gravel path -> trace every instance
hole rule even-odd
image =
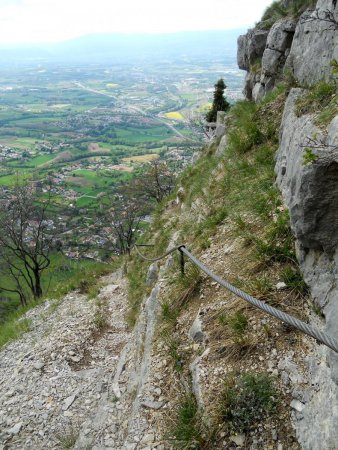
[[[26,317],[32,320],[32,329],[18,340],[6,346],[0,353],[0,449],[49,449],[70,448],[78,437],[79,431],[93,415],[93,411],[97,412],[102,402],[107,400],[111,388],[112,378],[119,360],[120,352],[130,337],[124,319],[127,304],[125,290],[125,280],[117,273],[103,279],[104,286],[98,298],[100,306],[97,301],[89,300],[84,296],[76,293],[69,294],[61,302],[49,301],[27,313]],[[102,313],[108,319],[108,328],[102,328]],[[90,427],[91,440],[102,440]],[[113,448],[117,448],[108,433],[105,437]],[[100,414],[101,422],[104,417]],[[112,395],[111,400],[116,401]]]

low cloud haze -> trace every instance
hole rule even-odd
[[[161,33],[181,31],[228,29],[242,28],[253,25],[260,17],[264,10],[271,2],[270,0],[240,0],[211,0],[204,2],[199,2],[195,0],[171,0],[167,2],[160,2],[156,0],[131,0],[127,2],[118,2],[114,0],[96,0],[92,2],[86,2],[78,0],[0,0],[0,44],[55,42],[71,39],[87,34],[105,32],[103,33],[122,32]]]

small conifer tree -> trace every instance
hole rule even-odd
[[[210,110],[206,115],[206,118],[207,122],[215,122],[217,118],[217,112],[220,111],[226,111],[230,108],[230,104],[227,101],[224,96],[224,91],[226,88],[226,86],[223,79],[222,78],[217,81],[218,82],[214,85],[215,87],[214,96],[212,106]]]

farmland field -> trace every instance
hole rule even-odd
[[[230,96],[240,96],[239,72],[234,72],[235,62],[233,58],[222,64],[214,62],[208,67],[205,61],[180,61],[155,63],[143,62],[142,67],[134,67],[132,63],[119,66],[108,66],[101,63],[85,65],[28,62],[20,66],[3,68],[0,77],[0,186],[11,187],[22,177],[43,183],[49,177],[52,181],[56,194],[65,199],[65,206],[70,202],[95,208],[95,201],[84,200],[83,195],[94,196],[103,192],[109,192],[131,177],[134,165],[147,162],[160,156],[163,160],[175,150],[180,151],[180,164],[186,164],[195,149],[201,147],[201,136],[196,135],[188,119],[194,111],[203,115],[211,100],[215,74],[212,69],[223,70]]]

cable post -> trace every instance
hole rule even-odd
[[[179,249],[180,255],[180,265],[181,275],[184,276],[185,276],[185,260],[183,251],[182,251],[180,247]]]

